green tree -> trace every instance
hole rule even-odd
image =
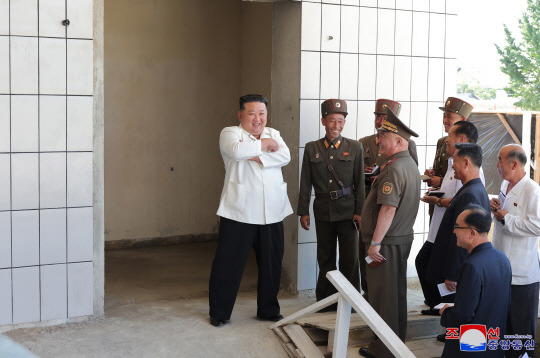
[[[527,0],[527,8],[519,22],[522,38],[519,44],[505,24],[504,29],[506,36],[506,45],[502,48],[496,44],[497,51],[501,57],[500,60],[502,64],[501,70],[510,77],[509,87],[505,88],[509,96],[519,99],[515,104],[525,110],[540,110],[540,0]]]

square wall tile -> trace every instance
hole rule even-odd
[[[436,145],[439,138],[446,135],[444,132],[444,127],[442,123],[443,117],[443,113],[438,107],[442,105],[445,102],[441,101],[440,103],[434,103],[432,102],[428,104],[427,113],[427,121],[426,125],[427,137],[426,145]]]
[[[377,9],[365,7],[360,7],[359,34],[359,53],[370,54],[375,54],[377,50]],[[375,2],[375,6],[377,6],[376,1]]]
[[[0,35],[9,35],[9,0],[0,0]]]
[[[415,262],[416,257],[418,253],[423,245],[424,239],[424,234],[415,234],[408,260],[407,265],[407,277],[417,277],[418,275],[416,271]]]
[[[394,82],[394,99],[399,102],[404,101],[410,101],[411,95],[411,68],[412,62],[411,57],[396,56],[395,59]]]
[[[381,8],[394,9],[396,5],[396,0],[379,0],[378,3],[378,7]]]
[[[348,114],[346,118],[346,123],[341,134],[345,137],[356,140],[357,124],[357,107],[358,101],[347,101]]]
[[[28,211],[12,211],[12,262],[14,267],[25,266],[39,265],[39,210],[30,210]]]
[[[13,324],[40,321],[40,287],[39,266],[34,267],[14,268],[12,273],[13,287]]]
[[[298,244],[311,243],[317,243],[316,232],[316,228],[315,219],[313,211],[313,206],[314,196],[311,196],[309,208],[310,222],[310,227],[307,231],[302,228],[300,224],[300,220],[298,220]]]
[[[429,14],[421,12],[413,12],[413,20],[412,43],[412,56],[428,56],[429,22]]]
[[[374,134],[375,133],[374,124],[375,115],[374,114],[375,104],[375,100],[371,101],[358,101],[358,112],[357,135],[357,139]]]
[[[429,57],[445,57],[445,21],[446,15],[442,14],[435,14],[431,13],[430,16],[429,39]]]
[[[39,106],[40,104],[40,151],[66,151],[66,96],[41,96]]]
[[[320,58],[321,54],[318,52],[311,52],[301,51],[301,87],[300,91],[302,99],[319,99],[320,70]]]
[[[40,208],[57,208],[66,206],[66,153],[40,153]]]
[[[410,56],[412,49],[412,11],[400,11],[396,11],[395,40],[395,55],[405,55]]]
[[[11,269],[0,269],[0,292],[2,292],[2,295],[0,295],[0,325],[12,324],[12,290]]]
[[[445,99],[444,96],[445,71],[444,62],[445,60],[441,58],[429,58],[428,90],[428,100],[433,101],[444,102]]]
[[[66,94],[66,41],[62,39],[39,38],[39,47],[40,51],[39,55],[40,75],[40,94]]]
[[[11,35],[36,36],[38,35],[38,0],[26,0],[22,1],[10,1],[10,29]]]
[[[425,211],[429,211],[428,210],[429,205],[427,203],[421,202],[420,203],[418,211],[418,214],[414,223],[413,228],[414,233],[420,233],[420,234],[428,231],[429,229],[429,220],[427,223],[427,228],[424,226],[425,222]],[[419,168],[420,173],[424,173],[424,168]]]
[[[359,83],[358,86],[358,100],[375,100],[376,81],[377,67],[377,57],[374,55],[364,55],[360,54],[358,60],[358,69],[359,67],[358,78]]]
[[[359,17],[359,7],[355,7],[341,6],[341,52],[358,53]]]
[[[11,267],[11,213],[8,211],[0,212],[0,268],[4,268]],[[0,290],[0,292],[5,292],[3,291]]]
[[[38,94],[38,38],[22,37],[11,37],[11,62],[11,93],[16,94]],[[26,1],[20,1],[17,3],[26,3]]]
[[[346,54],[342,53],[340,56],[340,85],[339,98],[347,100],[357,99],[358,83],[358,54]]]
[[[320,51],[321,37],[321,3],[302,2],[302,15],[301,46],[301,50],[305,50]]]
[[[408,124],[406,125],[410,125],[410,102],[406,101],[400,101],[400,102],[402,106],[399,116],[399,118],[402,122]]]
[[[38,139],[39,123],[38,118],[39,114],[38,105],[38,96],[11,96],[11,150],[14,152],[38,152]]]
[[[93,259],[93,208],[67,208],[67,254],[68,262],[89,261]]]
[[[396,9],[407,10],[411,10],[412,8],[412,4],[413,0],[396,0]]]
[[[321,53],[321,81],[320,98],[324,99],[331,98],[339,98],[339,92],[340,54],[336,53]]]
[[[360,0],[341,0],[341,4],[344,5],[348,5],[359,6],[360,2]]]
[[[30,153],[22,153],[20,154],[11,154],[11,161],[12,205],[12,210],[31,209],[39,209],[39,187],[38,164],[38,154]]]
[[[459,39],[453,30],[458,26],[458,19],[456,15],[446,15],[446,28],[445,47],[446,45],[445,54],[445,58],[456,58],[458,54],[458,43]]]
[[[428,97],[427,94],[428,86],[428,59],[420,57],[412,57],[411,76],[411,101],[426,101]]]
[[[67,18],[69,18],[71,23],[66,31],[69,38],[84,38],[89,39],[93,38],[93,0],[67,0]]]
[[[300,139],[299,146],[304,147],[307,142],[313,141],[319,139],[319,124],[321,120],[319,101],[317,100],[300,100]]]
[[[377,55],[377,73],[376,94],[376,98],[394,98],[393,88],[394,84],[394,56]]]
[[[436,153],[436,146],[427,146],[426,149],[426,168],[433,168],[434,164],[435,157]]]
[[[446,0],[430,0],[430,12],[444,13],[446,10]]]
[[[93,170],[92,153],[67,153],[67,203],[68,207],[87,206],[92,206],[93,180]]]
[[[378,23],[377,46],[377,53],[379,54],[394,55],[394,43],[395,21],[395,10],[379,9],[378,12]]]
[[[323,51],[340,52],[340,5],[330,5],[322,4],[322,17],[321,40],[321,50]]]
[[[67,151],[93,151],[93,97],[89,96],[69,96],[67,99]]]
[[[62,20],[66,19],[65,0],[39,0],[39,30],[40,36],[55,37],[65,37],[66,31],[66,27],[62,25]]]
[[[41,281],[41,320],[43,321],[57,319],[63,319],[67,318],[67,267],[64,263],[60,265],[46,265],[40,267]]]
[[[40,262],[42,265],[51,264],[66,263],[67,241],[66,229],[67,225],[67,214],[66,209],[50,209],[48,210],[40,210]]]
[[[317,266],[317,243],[307,243],[303,244],[298,244],[298,273],[297,290],[303,290],[314,289],[316,286],[317,278],[317,274],[316,270]]]
[[[418,11],[429,11],[430,4],[430,0],[414,0],[413,3],[413,10]]]
[[[93,315],[93,266],[92,262],[86,262],[84,263],[78,263],[68,264],[68,317],[73,317],[89,315]]]
[[[378,1],[376,0],[360,0],[360,5],[363,6],[373,7],[377,7],[378,3]]]
[[[9,37],[3,35],[0,39],[0,94],[5,94],[9,93],[10,89],[10,75],[9,73],[10,63],[9,61],[10,57]],[[0,25],[1,27],[1,20]]]
[[[417,153],[419,162],[418,163],[419,170],[422,175],[426,169],[431,166],[430,162],[428,166],[426,163],[426,156],[427,146],[417,146]]]
[[[11,148],[10,139],[10,117],[11,113],[10,106],[10,97],[7,95],[0,95],[0,152],[10,152]]]
[[[451,14],[457,14],[460,8],[462,8],[463,2],[461,1],[447,1],[445,5],[446,5],[446,13]]]
[[[67,94],[72,95],[93,95],[93,40],[68,40],[67,47]]]
[[[443,98],[445,99],[450,96],[455,96],[457,89],[457,60],[453,59],[445,59],[445,92]]]
[[[10,210],[11,206],[10,190],[11,186],[10,154],[0,154],[0,210]]]
[[[414,139],[417,145],[426,145],[426,131],[427,109],[427,102],[411,102],[411,115],[410,124],[412,129],[420,136]]]

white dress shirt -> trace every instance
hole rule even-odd
[[[446,173],[443,179],[441,184],[440,191],[446,193],[441,197],[444,199],[449,198],[453,198],[459,190],[463,185],[461,180],[455,178],[455,172],[453,168],[453,157],[448,158],[448,168]],[[433,243],[434,243],[439,227],[445,212],[447,208],[435,205],[429,229],[427,241]],[[482,168],[480,168],[480,178],[485,187],[485,177]]]
[[[243,223],[264,225],[282,221],[285,217],[293,213],[287,194],[287,185],[283,180],[281,168],[290,162],[290,152],[280,135],[279,131],[266,127],[259,138],[272,138],[278,143],[279,149],[274,152],[262,152],[260,141],[240,126],[224,128],[221,133],[219,143],[226,171],[223,188],[217,215]],[[259,156],[262,164],[248,159]]]
[[[498,197],[501,209],[509,211],[504,217],[505,225],[495,220],[493,239],[493,246],[507,255],[512,269],[512,285],[525,285],[540,281],[540,262],[538,250],[540,231],[540,188],[536,182],[525,176],[506,194],[509,182],[504,180]]]

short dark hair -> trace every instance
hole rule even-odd
[[[476,144],[470,143],[457,143],[453,146],[458,150],[455,155],[462,158],[467,156],[476,167],[480,168],[482,164],[482,150],[480,146]]]
[[[476,204],[469,204],[465,210],[470,210],[470,212],[464,219],[466,225],[475,228],[477,232],[482,233],[488,233],[490,230],[492,221],[491,214],[487,210],[480,206]]]
[[[514,159],[523,166],[525,166],[527,162],[527,158],[523,150],[519,149],[515,149],[515,150],[510,151],[507,155],[506,159]]]
[[[259,102],[264,103],[267,108],[268,104],[268,101],[266,97],[262,95],[256,94],[249,94],[247,95],[241,96],[239,100],[239,107],[241,110],[245,109],[244,103]]]
[[[476,143],[478,139],[478,131],[476,127],[473,123],[466,121],[459,121],[454,124],[454,128],[456,126],[455,133],[457,136],[461,135],[465,135],[466,136],[469,143]]]

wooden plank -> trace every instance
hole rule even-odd
[[[288,336],[284,331],[282,327],[278,327],[273,330],[276,334],[284,343],[288,343],[292,341],[290,339]]]
[[[280,341],[280,343],[290,358],[296,358],[296,352],[295,354],[296,346],[292,343],[286,343],[282,341]]]
[[[324,358],[324,357],[317,347],[309,337],[306,333],[301,326],[295,324],[292,324],[284,326],[284,330],[304,356],[311,358]]]
[[[299,311],[273,324],[269,328],[271,329],[288,324],[295,321],[298,318],[311,313],[315,312],[332,304],[337,302],[339,294],[336,293]]]
[[[340,358],[346,358],[349,333],[349,328],[351,313],[351,306],[349,302],[340,294],[338,301],[338,305],[336,321],[336,329],[334,335],[333,353],[333,357]]]
[[[336,324],[336,312],[326,312],[324,313],[318,313],[309,315],[296,319],[295,322],[300,325],[305,326],[313,327],[323,329],[328,331],[335,330]],[[352,330],[366,328],[369,326],[357,315],[351,315],[350,328]]]
[[[521,145],[521,143],[519,139],[513,130],[508,123],[503,114],[499,113],[497,113],[497,115],[502,123],[506,128],[509,133],[513,139],[515,143]]]
[[[327,272],[327,277],[334,286],[339,292],[352,306],[361,317],[366,322],[378,337],[396,357],[407,358],[415,358],[415,356],[409,349],[378,314],[352,285],[338,270]]]
[[[307,327],[303,327],[305,332],[316,345],[327,345],[328,339],[328,331],[323,330],[318,328]]]

